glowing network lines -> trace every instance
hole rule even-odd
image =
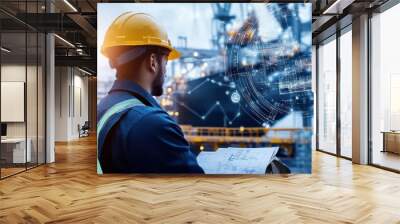
[[[259,34],[259,22],[256,13],[250,13],[239,29],[231,33],[225,44],[219,61],[213,65],[203,64],[199,67],[219,68],[215,70],[207,70],[208,75],[203,70],[199,78],[187,81],[183,88],[179,88],[174,103],[191,113],[182,113],[186,122],[192,122],[193,115],[200,120],[198,124],[208,124],[206,119],[221,119],[221,112],[223,115],[224,125],[240,125],[244,123],[258,124],[264,127],[270,127],[278,120],[294,111],[301,111],[305,114],[312,116],[313,95],[311,91],[311,45],[304,44],[302,40],[303,36],[311,32],[311,21],[303,22],[298,19],[298,6],[290,7],[283,4],[279,5],[268,6],[267,10],[269,10],[281,26],[280,33],[277,38],[267,40]],[[185,72],[197,66],[193,66],[186,68]]]
[[[177,102],[179,101],[174,100],[174,102],[185,108],[193,114],[200,119],[205,120],[206,120],[211,113],[215,110],[220,109],[224,116],[224,121],[226,118],[226,120],[230,125],[241,115],[240,108],[239,106],[238,111],[234,117],[230,118],[227,114],[224,108],[225,107],[222,107],[219,101],[216,101],[206,112],[202,114],[189,106],[182,102]]]
[[[311,89],[311,48],[307,46],[301,45],[299,35],[306,26],[296,19],[298,12],[296,8],[291,9],[284,6],[275,5],[268,8],[275,16],[277,20],[281,25],[282,31],[280,37],[273,41],[265,42],[257,36],[259,25],[258,19],[255,15],[251,15],[237,33],[233,35],[227,48],[226,76],[233,80],[236,85],[240,98],[232,95],[231,101],[240,99],[243,109],[261,124],[266,125],[273,122],[283,115],[288,114],[296,109],[301,110],[308,110],[311,104],[309,100]]]

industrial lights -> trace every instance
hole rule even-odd
[[[69,0],[64,0],[64,3],[68,5],[74,12],[78,12],[78,10],[69,2],[67,1]]]
[[[12,51],[6,48],[2,47],[0,48],[2,52],[3,51],[7,53],[10,53]]]
[[[90,76],[93,75],[91,73],[78,67],[78,71],[79,70],[84,73]]]
[[[77,48],[76,51],[79,55],[83,55],[83,50],[81,48]]]
[[[59,39],[59,40],[63,41],[63,42],[71,47],[75,48],[75,45],[65,39],[60,36],[56,34],[53,35]]]
[[[353,0],[337,0],[327,8],[322,14],[326,15],[327,14],[339,14],[343,13],[343,10],[355,1]]]

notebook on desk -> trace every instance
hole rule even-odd
[[[275,157],[278,151],[279,147],[248,148],[235,148],[232,147],[228,148],[220,148],[214,152],[204,151],[199,154],[197,158],[198,163],[202,167],[206,174],[265,174],[266,170],[268,166],[272,161]]]

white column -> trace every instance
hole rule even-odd
[[[54,142],[55,130],[55,43],[54,34],[50,33],[46,35],[46,97],[46,163],[50,163],[55,162],[55,146]],[[54,12],[54,6],[50,1],[46,1],[46,12]]]
[[[352,60],[353,64],[352,69],[353,74],[352,83],[352,93],[353,97],[352,104],[352,159],[354,163],[361,164],[368,164],[368,15],[361,15],[360,17],[353,19],[352,30]]]
[[[46,116],[47,114],[46,121],[46,141],[47,145],[46,152],[46,163],[51,163],[55,161],[55,148],[54,144],[55,126],[55,69],[54,71],[55,65],[55,57],[54,50],[55,46],[54,39],[54,34],[47,34],[46,39],[46,50],[47,48],[46,57],[47,64],[46,71],[46,106],[47,104],[46,111]]]

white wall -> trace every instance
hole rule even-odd
[[[56,67],[56,76],[55,109],[55,124],[56,128],[55,137],[55,141],[67,141],[79,138],[78,125],[83,125],[85,121],[88,121],[88,78],[81,72],[75,68],[69,67]]]
[[[1,67],[1,81],[26,82],[26,105],[22,109],[24,114],[26,110],[27,120],[22,122],[6,122],[7,126],[7,137],[12,138],[25,138],[25,134],[29,140],[31,149],[32,161],[35,162],[38,157],[40,163],[44,163],[44,133],[45,135],[44,127],[45,123],[44,118],[44,88],[43,90],[44,83],[42,69],[43,68],[30,65],[20,64],[15,63],[13,64],[3,64]],[[9,108],[1,108],[1,110],[12,110]],[[40,156],[36,156],[38,152]],[[2,96],[3,98],[8,96]],[[6,111],[9,112],[13,111]]]
[[[1,81],[18,81],[25,82],[25,65],[21,65],[16,64],[12,65],[2,65],[1,68]],[[11,123],[7,123],[7,137],[25,137],[25,123],[23,122],[9,122]],[[1,108],[1,110],[5,110],[8,108]]]
[[[28,75],[32,74],[36,74],[36,67],[28,65],[26,69],[25,65],[11,64],[6,64],[1,66],[1,81],[11,81],[26,82],[25,77],[27,68]],[[7,122],[7,137],[25,137],[25,122]],[[27,88],[27,100],[28,106],[36,108],[36,88]],[[36,129],[36,121],[37,117],[36,113],[27,113],[28,122],[35,121],[35,131]],[[32,85],[36,86],[36,80],[32,80],[28,77],[30,86]],[[29,123],[27,128],[33,127],[34,124]],[[6,110],[9,108],[1,108],[1,110]],[[29,136],[30,131],[28,129],[28,138]],[[35,105],[30,105],[33,101]]]
[[[55,141],[68,141],[68,130],[69,104],[68,102],[69,98],[68,94],[69,90],[70,78],[68,74],[69,69],[66,67],[56,67],[55,70]]]
[[[74,96],[72,96],[74,100],[73,116],[72,123],[72,128],[71,132],[72,136],[78,137],[78,127],[77,129],[78,124],[83,125],[85,121],[88,121],[88,79],[89,78],[74,74],[74,79],[74,93],[73,91]]]

